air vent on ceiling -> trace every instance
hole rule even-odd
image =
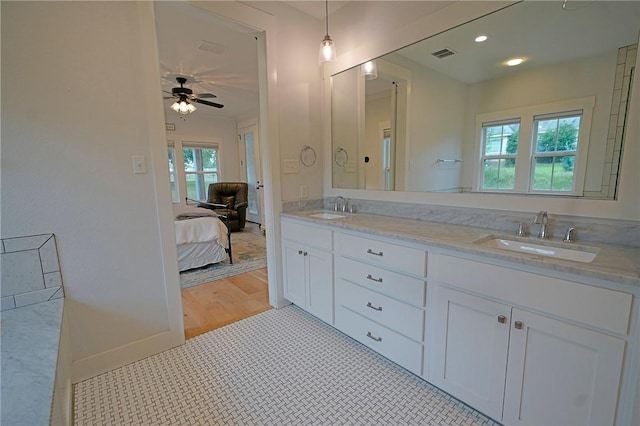
[[[456,52],[450,49],[446,48],[445,48],[438,51],[432,53],[432,55],[439,59],[443,59],[444,58],[455,54]]]
[[[205,51],[219,55],[225,52],[226,48],[225,46],[214,43],[204,40],[203,39],[198,47],[199,50]]]

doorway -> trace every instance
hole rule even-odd
[[[257,224],[264,231],[264,215],[263,217],[264,205],[263,188],[259,138],[257,130],[257,125],[256,121],[239,123],[239,134],[240,144],[239,148],[244,180],[248,183],[248,197],[247,220]]]
[[[155,4],[160,66],[165,93],[171,94],[174,84],[164,85],[165,80],[176,80],[176,74],[188,75],[187,86],[193,93],[206,98],[215,98],[217,103],[225,105],[222,109],[211,108],[207,102],[197,102],[197,111],[176,120],[176,131],[189,126],[188,134],[198,135],[202,131],[207,131],[211,137],[230,128],[224,118],[233,123],[232,137],[222,136],[221,152],[237,154],[227,162],[221,159],[221,165],[225,166],[221,181],[245,180],[250,186],[248,219],[264,228],[265,222],[273,220],[274,212],[265,212],[260,148],[258,135],[264,135],[266,140],[267,119],[261,124],[259,117],[266,117],[267,99],[266,80],[265,33],[255,29],[263,26],[246,27],[228,20],[209,9],[215,9],[216,5],[197,6],[186,2],[160,2]],[[217,283],[223,286],[231,284],[237,289],[232,292],[252,287],[247,281],[254,280],[262,281],[268,308],[272,304],[268,278],[273,272],[265,267],[257,272],[250,271],[250,276],[228,276],[223,279],[226,283]],[[234,244],[241,241],[238,234],[253,232],[248,229],[241,232],[234,232],[231,237],[234,265],[242,260]],[[221,300],[229,300],[228,294],[219,289],[211,290],[207,297],[219,296]],[[236,126],[238,116],[258,117],[242,127]],[[166,102],[165,117],[177,117],[175,111],[170,111]],[[244,40],[246,50],[235,44],[238,40]],[[202,118],[202,125],[195,126],[199,114]],[[246,69],[252,61],[247,58],[255,58],[251,70]],[[241,134],[242,143],[238,144],[237,133]],[[185,324],[186,308],[182,305]],[[266,179],[270,182],[271,174],[267,173]],[[163,42],[170,49],[162,49]],[[246,103],[253,98],[253,106]],[[185,25],[175,25],[177,20]],[[242,82],[243,87],[238,87],[237,82]],[[260,229],[261,238],[266,239]],[[252,312],[265,309],[260,307]],[[235,102],[245,102],[239,106]],[[246,111],[254,111],[250,116]]]

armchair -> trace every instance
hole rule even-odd
[[[223,204],[228,208],[219,208],[209,207],[202,205],[200,206],[210,208],[220,214],[228,216],[229,220],[230,231],[235,232],[244,229],[246,220],[246,211],[248,204],[248,184],[243,182],[220,182],[210,184],[208,190],[208,196],[207,203]]]

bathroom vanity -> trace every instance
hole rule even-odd
[[[508,237],[480,228],[364,214],[321,215],[316,212],[294,212],[281,215],[282,226],[285,298],[394,362],[503,424],[633,424],[634,403],[638,398],[640,353],[638,345],[639,248],[598,244],[583,246]],[[528,251],[532,247],[565,248],[573,252],[597,253],[592,260],[575,261]],[[486,241],[499,238],[517,241],[527,246],[522,252],[501,248]]]

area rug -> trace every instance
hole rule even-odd
[[[231,233],[233,261],[233,265],[226,261],[201,268],[185,271],[180,273],[180,278],[181,288],[186,288],[225,278],[254,270],[263,268],[267,266],[266,257],[266,241],[264,236],[246,227],[244,231]]]

